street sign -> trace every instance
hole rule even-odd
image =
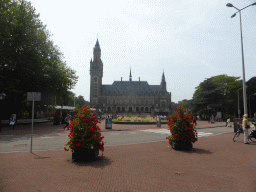
[[[27,100],[29,101],[33,101],[33,94],[34,96],[34,101],[41,101],[41,93],[39,92],[27,92]]]
[[[112,119],[108,119],[110,118],[106,119],[105,129],[112,129]]]

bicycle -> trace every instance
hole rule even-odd
[[[251,140],[252,142],[256,142],[256,130],[251,129],[251,131],[250,131],[248,136],[248,140]],[[240,125],[239,128],[235,134],[233,138],[233,141],[236,142],[236,141],[239,137],[240,133],[243,133],[242,125],[238,123],[236,124]]]

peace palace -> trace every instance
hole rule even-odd
[[[167,92],[166,88],[166,84],[164,72],[163,72],[161,81],[160,85],[149,85],[147,81],[138,81],[133,81],[132,78],[131,71],[130,69],[129,81],[123,81],[121,77],[121,81],[114,81],[112,85],[102,85],[103,69],[103,64],[101,58],[101,51],[98,40],[97,41],[93,50],[93,61],[91,58],[90,65],[90,106],[103,113],[114,113],[119,114],[132,113],[136,113],[140,114],[143,113],[147,113],[151,115],[162,114],[168,114],[170,110],[171,100],[171,92]]]

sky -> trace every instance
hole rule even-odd
[[[30,0],[31,4],[40,15],[40,19],[52,35],[51,39],[64,55],[64,60],[68,66],[75,70],[79,77],[75,88],[71,90],[76,96],[81,95],[89,102],[90,92],[90,61],[93,56],[93,49],[98,38],[101,50],[101,58],[103,62],[103,84],[111,84],[115,81],[120,81],[122,76],[124,81],[129,81],[130,67],[133,81],[146,81],[151,85],[160,85],[163,70],[165,75],[167,86],[167,91],[172,93],[172,102],[176,103],[184,99],[192,99],[196,87],[207,78],[224,74],[231,76],[242,77],[242,64],[241,41],[239,13],[234,18],[230,17],[238,10],[225,6],[228,2],[240,9],[255,2],[256,0],[188,0],[184,1],[176,0],[96,0],[92,1],[86,0]],[[256,56],[256,6],[250,6],[242,11],[242,24],[245,70],[245,81],[255,76]]]

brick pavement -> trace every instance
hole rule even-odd
[[[192,151],[175,151],[169,146],[167,141],[163,141],[151,143],[111,146],[105,146],[104,159],[89,163],[75,163],[71,161],[71,152],[67,152],[63,150],[49,151],[37,151],[32,154],[28,152],[12,153],[0,154],[1,167],[0,178],[0,191],[84,191],[147,191],[250,191],[256,191],[255,153],[256,143],[248,145],[243,144],[242,137],[235,143],[232,141],[233,133],[226,133],[216,136],[199,138],[198,142],[195,143]]]

